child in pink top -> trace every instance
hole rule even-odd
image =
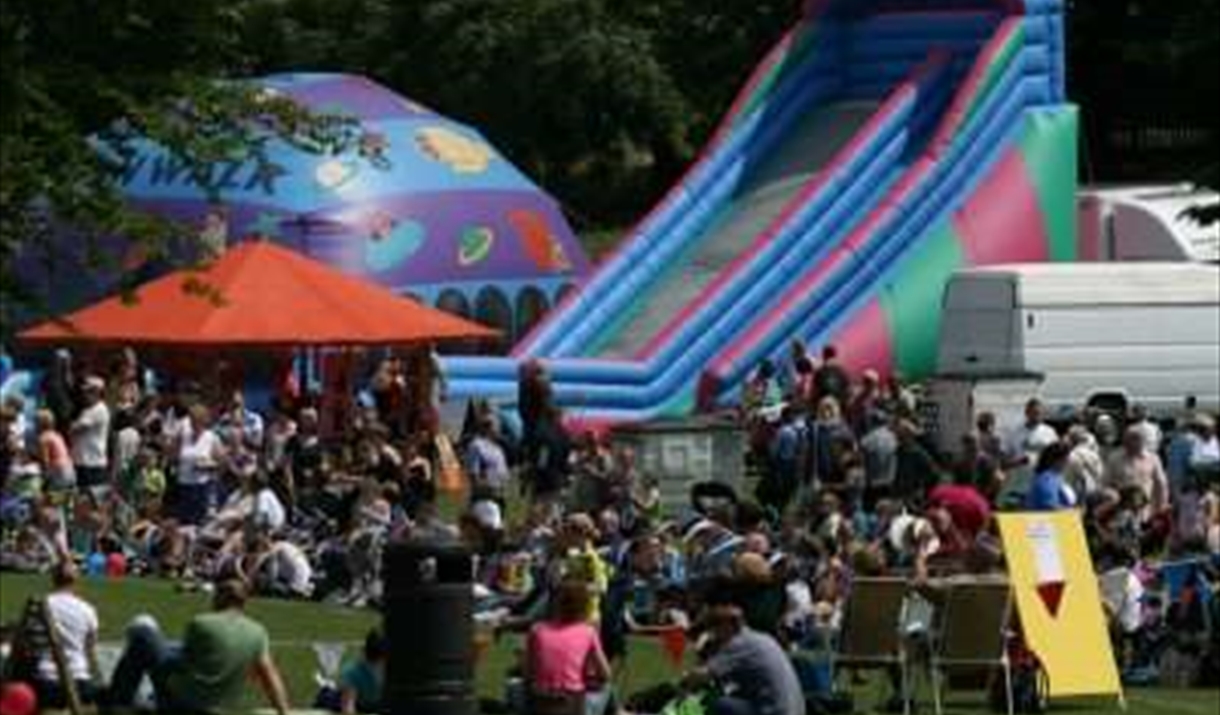
[[[565,580],[555,592],[551,619],[534,625],[529,634],[525,663],[525,675],[531,702],[530,712],[536,715],[565,715],[585,712],[585,696],[610,680],[610,667],[601,645],[597,629],[587,623],[588,586],[583,581]]]
[[[535,624],[531,631],[529,645],[533,670],[533,688],[545,692],[583,693],[588,689],[585,677],[585,666],[590,657],[595,657],[601,649],[598,631],[582,620],[574,623],[543,622]]]

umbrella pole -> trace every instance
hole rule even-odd
[[[310,347],[302,347],[297,349],[296,361],[298,373],[298,389],[301,401],[307,403],[311,384],[311,362],[312,356]]]

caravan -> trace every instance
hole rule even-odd
[[[1078,193],[1077,214],[1082,259],[1090,261],[1171,261],[1220,262],[1220,228],[1214,225],[1204,226],[1191,216],[1190,209],[1220,202],[1220,194],[1188,184],[1166,185],[1085,187]]]

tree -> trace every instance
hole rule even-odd
[[[480,128],[518,164],[558,196],[581,227],[619,225],[639,215],[689,162],[760,55],[797,16],[794,0],[723,0],[713,3],[684,0],[511,0],[422,0],[405,4],[384,0],[263,0],[257,37],[247,43],[258,56],[257,69],[262,72],[304,68],[341,70],[369,75],[394,90]]]
[[[1220,91],[1220,74],[1216,72],[1220,59],[1220,0],[1197,0],[1188,6],[1175,25],[1173,39],[1180,47],[1183,65],[1187,68],[1182,89],[1200,125],[1208,129],[1209,133],[1200,153],[1202,159],[1194,172],[1196,183],[1220,190],[1220,107],[1214,99]],[[1206,225],[1220,224],[1220,202],[1195,208],[1195,217]]]
[[[191,240],[192,229],[128,209],[117,180],[139,136],[162,143],[216,201],[224,199],[211,180],[211,167],[220,160],[264,161],[261,149],[276,135],[317,151],[338,150],[353,139],[354,129],[339,118],[314,117],[280,99],[266,97],[247,84],[219,81],[277,71],[325,69],[363,74],[482,129],[531,174],[556,193],[583,227],[619,225],[641,213],[687,164],[762,51],[796,15],[792,0],[725,0],[719,3],[661,0],[624,3],[607,0],[428,0],[403,4],[388,0],[110,0],[102,4],[83,0],[7,0],[0,8],[0,251],[5,269],[0,295],[6,305],[31,298],[12,269],[17,251],[40,251],[54,261],[53,235],[67,224],[95,250],[102,236],[119,236],[155,260],[177,239]],[[94,251],[93,264],[109,270],[115,255]]]
[[[640,181],[657,155],[685,154],[687,141],[684,119],[690,109],[661,61],[648,31],[621,19],[604,0],[437,0],[395,5],[378,50],[382,65],[373,72],[390,86],[486,131],[497,144],[583,217],[618,220],[635,213],[636,206],[623,202],[625,183]]]
[[[1186,179],[1220,189],[1220,106],[1213,100],[1220,88],[1220,76],[1215,72],[1220,56],[1220,0],[1075,0],[1069,4],[1069,95],[1083,108],[1086,177],[1096,181],[1180,181]],[[1213,221],[1220,218],[1220,206],[1201,207],[1200,215]],[[1157,142],[1145,141],[1153,129]]]
[[[35,299],[13,270],[18,251],[41,251],[54,261],[53,233],[68,224],[91,246],[103,235],[142,245],[148,255],[162,254],[170,238],[190,235],[186,228],[132,210],[123,202],[118,179],[137,139],[144,137],[160,143],[187,167],[195,181],[217,201],[223,200],[210,169],[219,161],[237,159],[264,163],[264,149],[272,137],[285,138],[298,146],[317,151],[341,149],[354,139],[354,126],[346,118],[314,116],[283,98],[269,96],[252,85],[220,79],[245,75],[251,59],[239,40],[247,18],[242,0],[178,0],[172,3],[113,0],[103,3],[80,0],[6,0],[0,7],[0,218],[0,257],[5,267],[0,292],[5,309]],[[110,267],[115,256],[95,251],[98,268]]]

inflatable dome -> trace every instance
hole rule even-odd
[[[342,113],[361,120],[361,140],[348,154],[318,155],[274,141],[266,149],[267,163],[239,162],[218,165],[221,205],[212,205],[181,163],[149,141],[126,164],[123,183],[126,196],[135,206],[196,225],[207,242],[223,243],[256,234],[440,308],[490,324],[514,339],[525,333],[590,267],[556,202],[500,154],[477,130],[442,116],[363,77],[337,74],[276,74],[256,80],[269,93],[285,95],[316,111]]]

